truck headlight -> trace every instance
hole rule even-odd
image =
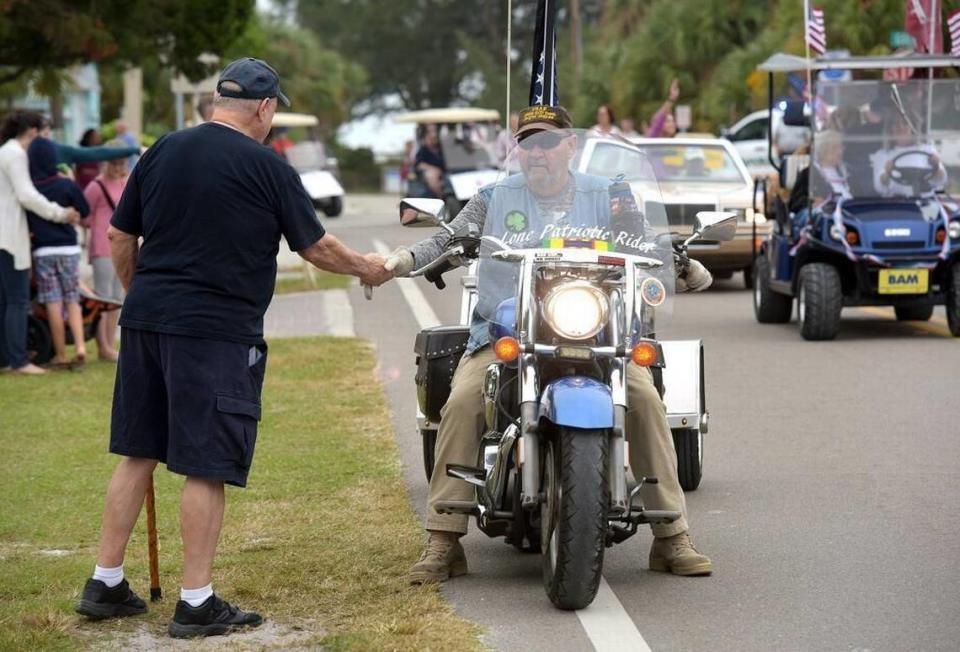
[[[949,223],[948,232],[949,236],[951,240],[960,240],[960,220],[954,220]]]
[[[606,324],[609,308],[609,299],[600,289],[585,281],[572,281],[558,286],[549,292],[543,302],[542,310],[544,318],[550,327],[556,331],[558,335],[571,340],[582,340],[590,338],[597,334]]]
[[[829,233],[831,237],[835,240],[839,241],[843,240],[844,235],[844,231],[839,227],[835,224],[831,224],[829,228]]]

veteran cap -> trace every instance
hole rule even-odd
[[[537,105],[520,110],[517,130],[514,135],[519,138],[524,134],[547,130],[558,130],[572,128],[572,121],[566,109],[561,106],[545,106]]]
[[[218,80],[217,91],[221,96],[245,99],[259,99],[276,97],[286,106],[290,106],[289,100],[281,91],[279,85],[279,75],[271,66],[262,60],[249,57],[245,57],[232,62],[225,67]],[[229,81],[239,86],[240,90],[222,87],[223,83]]]

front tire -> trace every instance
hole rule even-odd
[[[437,430],[421,430],[424,468],[426,479],[428,483],[431,481],[433,471],[435,464],[435,451],[437,434]]]
[[[677,458],[679,483],[684,491],[693,491],[697,489],[702,479],[703,453],[701,433],[697,430],[691,429],[678,429],[672,431]]]
[[[341,197],[337,196],[331,198],[323,205],[322,209],[325,215],[330,218],[338,217],[342,213],[343,207],[343,201]]]
[[[799,271],[798,312],[801,334],[804,339],[813,341],[834,339],[838,333],[840,316],[842,305],[842,293],[840,277],[836,268],[826,263],[809,263]]]
[[[755,261],[753,300],[756,319],[761,323],[785,323],[790,321],[792,310],[792,301],[790,297],[774,292],[769,285],[770,274],[769,261],[761,254]]]
[[[552,603],[560,609],[575,610],[587,607],[594,600],[600,582],[605,548],[609,499],[607,458],[608,452],[608,433],[603,430],[577,430],[560,427],[556,438],[545,443],[543,485],[545,497],[541,506],[541,545],[543,553],[543,579],[546,592]]]
[[[934,305],[926,305],[922,306],[894,306],[895,313],[897,321],[927,321],[931,319],[934,309]]]
[[[960,337],[960,262],[954,261],[949,277],[949,286],[947,290],[947,297],[945,303],[946,312],[948,327],[952,335],[956,337]]]

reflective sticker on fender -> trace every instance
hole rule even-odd
[[[642,282],[640,289],[640,293],[643,301],[653,307],[661,305],[664,301],[666,297],[666,289],[663,283],[658,278],[649,277]]]

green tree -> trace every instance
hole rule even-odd
[[[255,0],[5,0],[0,7],[0,84],[16,80],[33,71],[59,69],[76,63],[117,61],[138,65],[147,59],[156,59],[194,79],[200,79],[211,71],[196,58],[202,53],[221,54],[242,31],[253,13]]]
[[[648,118],[662,102],[672,78],[681,79],[681,102],[692,104],[696,130],[712,129],[766,104],[765,78],[755,73],[756,66],[777,51],[804,54],[803,3],[791,0],[611,0],[600,22],[591,32],[575,115],[582,120],[590,120],[599,102],[610,101],[619,114],[635,116],[638,120]],[[817,4],[824,8],[829,47],[862,55],[887,52],[890,31],[903,28],[904,0],[823,0]]]
[[[352,105],[366,96],[368,91],[366,73],[360,65],[348,61],[344,56],[323,46],[315,33],[304,29],[280,23],[261,16],[256,16],[249,23],[245,32],[227,51],[226,60],[244,56],[254,56],[265,60],[278,71],[284,93],[290,98],[293,111],[316,114],[325,128],[331,129],[348,119]]]

